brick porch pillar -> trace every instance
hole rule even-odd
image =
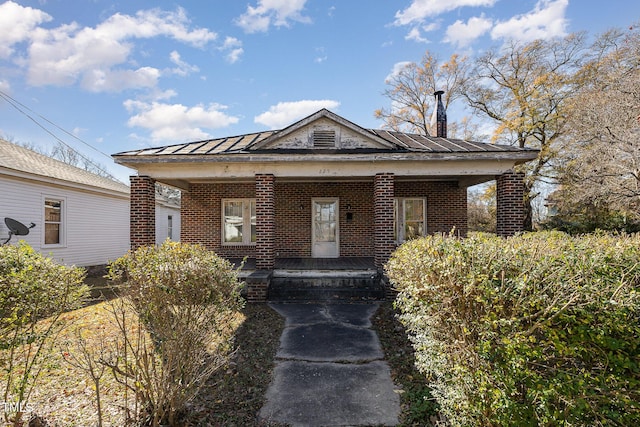
[[[496,218],[497,216],[496,231],[497,235],[504,237],[511,236],[524,230],[524,221],[525,215],[523,198],[524,194],[524,173],[517,173],[512,170],[496,177]]]
[[[395,248],[393,223],[394,205],[394,174],[390,173],[381,173],[375,175],[374,180],[374,261],[377,268],[381,270],[390,257]]]
[[[147,176],[130,176],[130,241],[131,249],[136,249],[141,246],[154,245],[156,236],[155,235],[155,180]]]
[[[255,174],[255,181],[256,205],[256,268],[266,270],[273,269],[275,264],[275,195],[274,191],[275,183],[275,179],[274,175],[268,174]]]

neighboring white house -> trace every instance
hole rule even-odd
[[[3,218],[11,218],[26,225],[35,224],[27,236],[12,236],[11,245],[22,239],[38,251],[68,265],[89,266],[103,265],[125,254],[130,248],[130,223],[129,219],[130,191],[127,185],[89,172],[0,139],[0,244],[10,235]],[[172,238],[178,241],[180,229],[180,207],[171,207],[167,202],[159,201],[156,205],[159,227],[164,231],[160,236],[168,237],[168,217],[173,223]]]
[[[170,199],[156,194],[155,218],[156,226],[156,244],[160,244],[167,239],[178,241],[180,240],[180,203],[174,199]]]

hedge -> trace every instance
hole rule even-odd
[[[396,303],[416,351],[416,365],[431,387],[444,415],[452,425],[470,426],[607,425],[640,425],[640,236],[617,236],[602,234],[574,237],[558,232],[524,234],[506,239],[484,234],[474,234],[464,240],[448,236],[432,236],[408,242],[396,251],[386,266],[388,276],[399,292]]]

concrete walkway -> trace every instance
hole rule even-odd
[[[378,308],[378,304],[270,304],[270,306],[285,318],[285,328],[281,337],[273,379],[266,395],[266,402],[259,415],[262,420],[286,424],[293,427],[302,426],[392,426],[397,425],[400,409],[399,398],[391,379],[389,366],[382,360],[384,356],[376,333],[371,328],[370,318]]]

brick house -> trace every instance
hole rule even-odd
[[[119,153],[113,156],[116,162],[138,170],[138,176],[131,176],[131,247],[154,243],[154,183],[158,181],[182,189],[181,222],[181,241],[200,243],[224,257],[255,259],[255,272],[271,272],[281,259],[324,260],[367,259],[379,272],[398,244],[409,238],[429,233],[455,233],[465,236],[467,229],[467,186],[497,179],[497,228],[500,235],[510,235],[523,229],[522,175],[513,172],[513,166],[536,158],[537,151],[446,138],[446,118],[438,123],[438,137],[362,128],[325,108],[283,129]],[[268,279],[249,287],[250,299],[266,298]]]

